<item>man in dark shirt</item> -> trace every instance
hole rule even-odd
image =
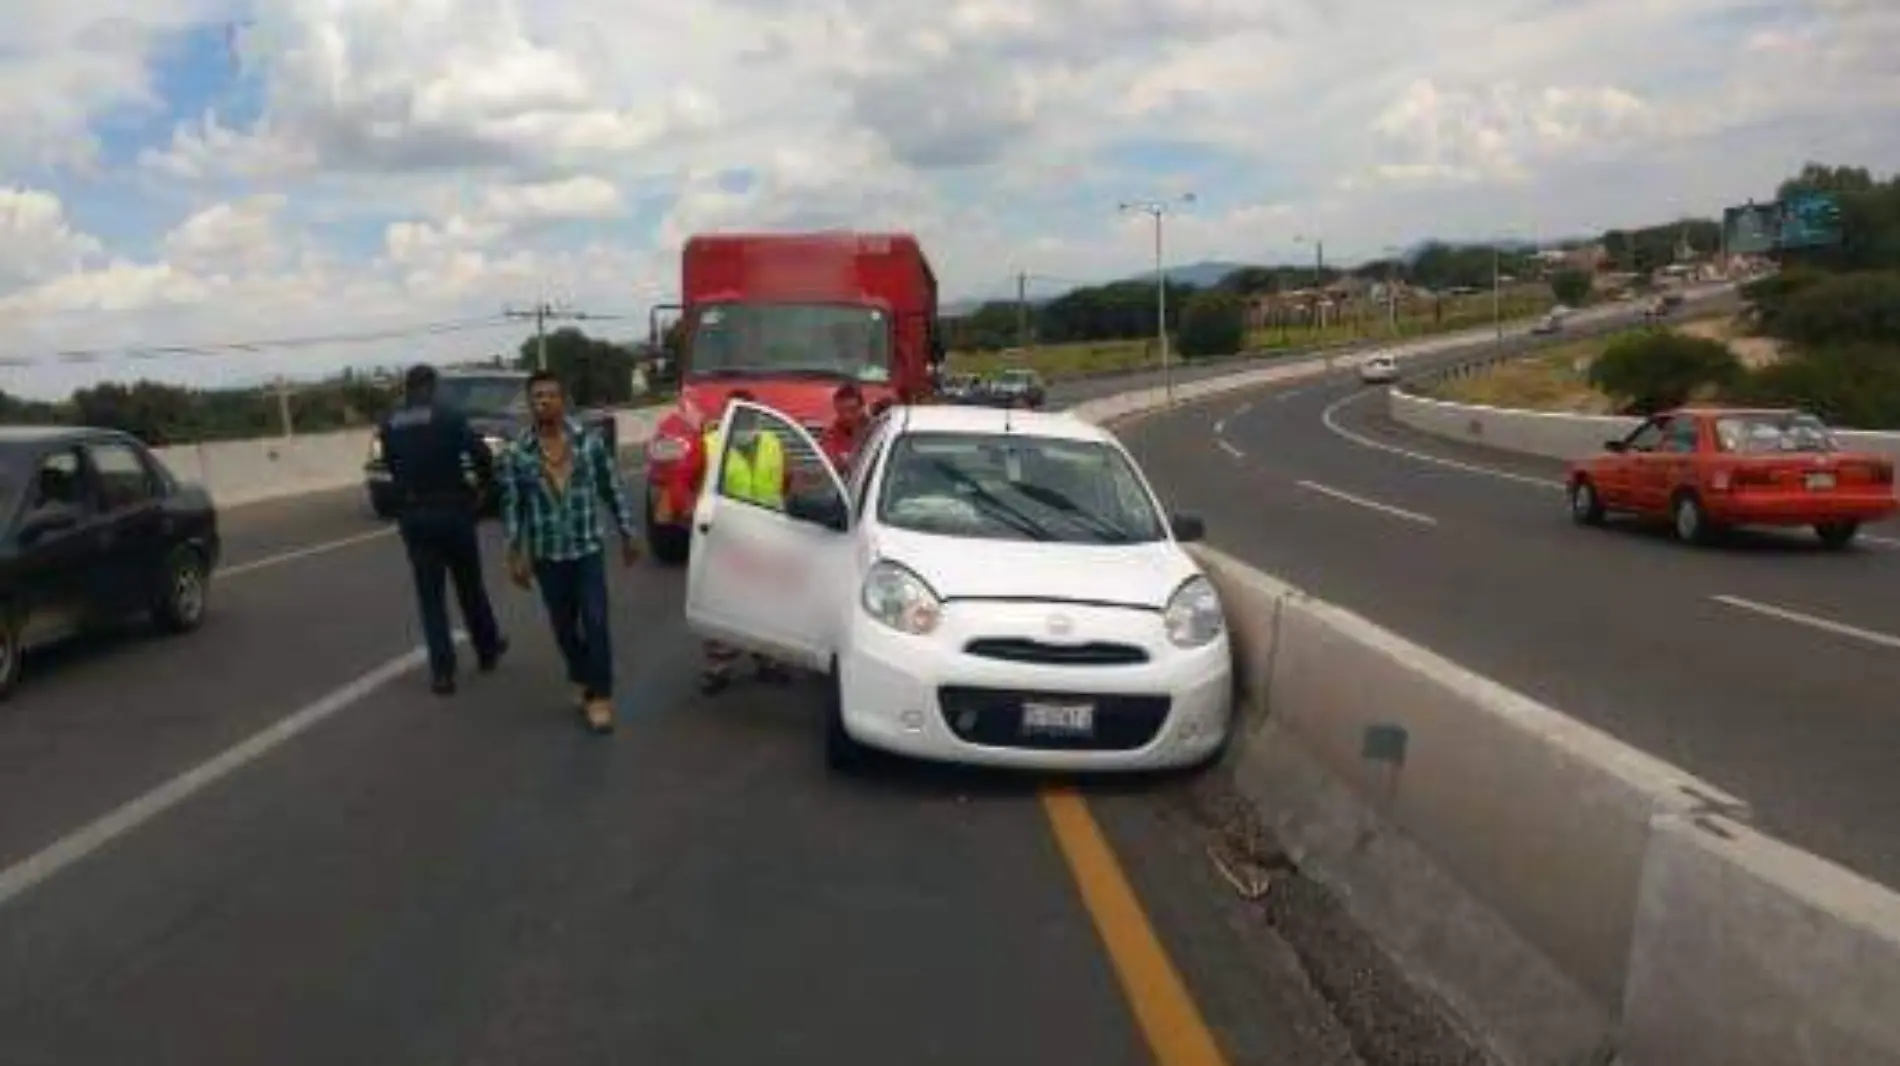
[[[499,630],[483,580],[477,531],[479,495],[468,479],[471,465],[481,485],[493,484],[493,458],[462,412],[436,404],[437,371],[420,364],[406,373],[404,402],[377,429],[396,494],[398,527],[410,561],[426,644],[433,691],[441,696],[455,692],[456,657],[446,604],[447,583],[451,580],[482,671],[492,670],[509,645]]]

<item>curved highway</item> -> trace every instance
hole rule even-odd
[[[1234,892],[1207,857],[1223,826],[1197,783],[1086,788],[1084,803],[1028,782],[898,767],[859,782],[827,778],[819,753],[815,687],[737,688],[713,700],[696,692],[697,646],[680,624],[683,575],[646,565],[612,576],[622,728],[606,741],[579,728],[536,602],[503,582],[490,540],[491,589],[515,648],[495,675],[465,675],[453,700],[427,694],[401,547],[352,490],[226,513],[227,559],[203,630],[170,640],[131,633],[31,658],[25,683],[0,709],[0,1053],[8,1066],[554,1062],[918,1064],[1354,1063],[1403,1061],[1408,1048],[1457,1040],[1376,968],[1311,892],[1276,893],[1274,917]],[[1060,390],[1065,401],[1150,383],[1124,379]]]
[[[1748,799],[1765,828],[1891,885],[1900,885],[1900,837],[1890,813],[1900,809],[1900,608],[1900,528],[1869,526],[1858,550],[1837,554],[1822,550],[1811,536],[1761,535],[1712,550],[1685,549],[1663,533],[1616,523],[1602,530],[1572,526],[1562,491],[1562,464],[1447,442],[1395,425],[1385,415],[1384,392],[1339,373],[1325,379],[1234,395],[1131,423],[1121,431],[1172,505],[1207,518],[1211,543]]]

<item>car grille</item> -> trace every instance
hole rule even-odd
[[[1150,659],[1147,651],[1141,647],[1117,643],[1093,642],[1078,644],[1051,644],[1022,638],[978,638],[966,644],[963,651],[971,655],[1013,662],[1059,665],[1128,665],[1144,663]]]
[[[938,690],[939,707],[946,724],[961,741],[990,747],[1059,750],[1127,751],[1141,748],[1152,741],[1165,722],[1172,703],[1169,696],[1131,695],[1063,694],[946,685]],[[1094,704],[1094,728],[1091,735],[1025,734],[1022,729],[1023,703],[1038,700],[1057,702],[1089,702]]]

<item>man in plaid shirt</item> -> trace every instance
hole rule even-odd
[[[518,437],[498,470],[511,577],[520,588],[537,581],[570,682],[580,687],[580,707],[589,726],[600,734],[613,730],[612,659],[601,515],[604,503],[620,535],[622,562],[631,567],[640,557],[633,512],[605,441],[567,416],[564,390],[554,375],[542,370],[530,376],[527,387],[535,425]]]

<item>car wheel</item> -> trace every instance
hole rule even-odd
[[[690,551],[690,530],[685,527],[661,525],[656,520],[652,495],[648,493],[646,502],[645,515],[645,528],[649,551],[656,562],[669,566],[677,566],[686,562]]]
[[[166,631],[177,633],[196,629],[203,621],[208,604],[210,577],[202,555],[194,548],[182,546],[173,551],[166,564],[159,599],[153,609],[154,620]]]
[[[10,608],[0,606],[0,701],[11,694],[17,685],[22,672],[24,648],[22,634],[23,619]]]
[[[1685,543],[1705,546],[1714,539],[1715,531],[1704,507],[1693,493],[1684,492],[1677,495],[1672,505],[1672,514],[1674,531],[1678,539]]]
[[[850,735],[844,724],[842,712],[842,688],[837,663],[834,658],[828,678],[827,693],[824,711],[824,755],[827,769],[833,773],[847,775],[860,772],[868,760],[869,750]]]
[[[1578,479],[1571,484],[1569,491],[1570,512],[1576,524],[1593,526],[1602,524],[1605,517],[1605,509],[1591,482],[1586,479]]]
[[[1859,533],[1859,523],[1854,521],[1821,523],[1815,526],[1815,531],[1824,546],[1833,550],[1839,550],[1848,547]]]

